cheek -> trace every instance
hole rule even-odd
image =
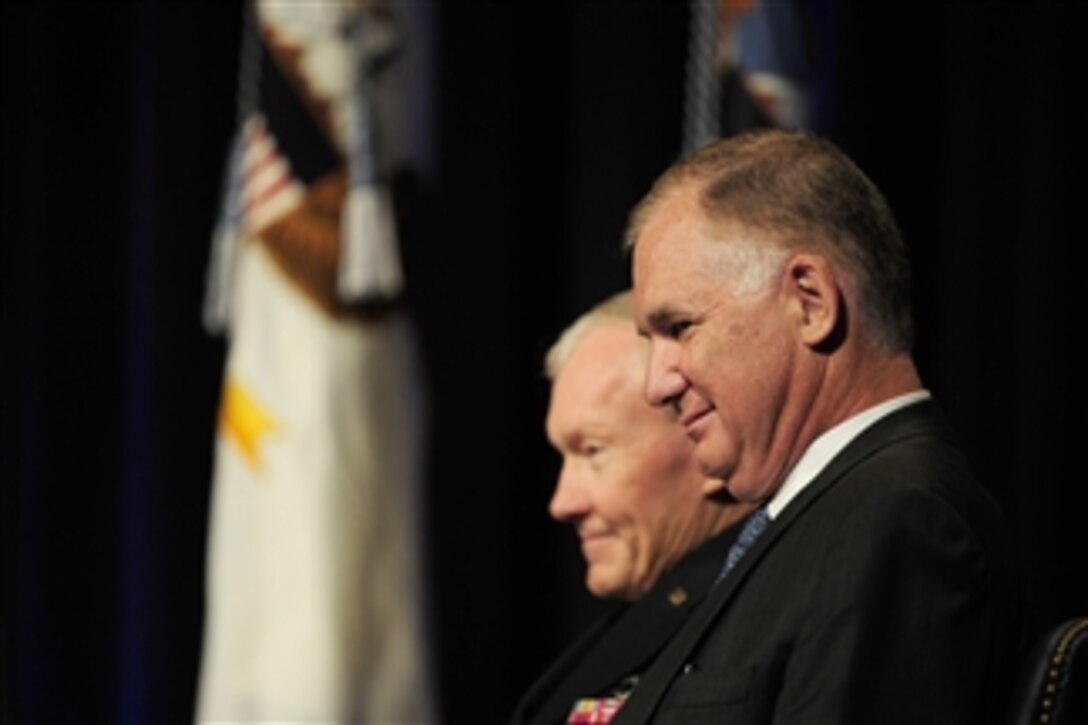
[[[619,529],[628,525],[632,518],[632,513],[637,512],[639,505],[637,489],[631,486],[631,473],[620,470],[611,470],[605,475],[600,475],[594,482],[592,494],[592,508],[595,515],[607,522],[614,528]]]
[[[633,499],[631,509],[633,518],[637,518],[643,529],[655,529],[661,520],[670,518],[677,509],[682,509],[688,506],[693,495],[697,498],[699,487],[693,483],[700,476],[692,461],[693,447],[686,437],[679,440],[674,440],[664,444],[660,443],[647,449],[647,455],[641,458],[639,468],[632,482],[637,493],[637,499]]]
[[[733,326],[726,335],[709,340],[704,344],[692,347],[688,354],[689,378],[697,390],[702,391],[718,409],[719,416],[729,418],[750,409],[775,391],[784,377],[783,371],[789,364],[792,349],[789,338],[780,330],[748,328]]]
[[[676,498],[676,489],[696,473],[691,465],[691,455],[695,447],[682,429],[670,420],[671,429],[659,435],[656,444],[651,447],[649,456],[641,467],[642,474],[646,479],[647,487],[658,492],[658,497]]]
[[[688,379],[696,389],[708,392],[731,385],[733,379],[744,375],[749,356],[740,351],[749,349],[734,333],[727,336],[719,335],[706,335],[693,339],[683,352],[681,367]]]

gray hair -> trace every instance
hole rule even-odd
[[[614,294],[599,303],[578,317],[564,329],[546,353],[544,360],[544,373],[549,381],[554,381],[576,345],[590,329],[602,324],[630,324],[634,333],[633,303],[631,290],[627,289]]]
[[[872,181],[836,146],[807,132],[764,129],[740,134],[707,145],[668,168],[631,212],[625,236],[625,248],[632,251],[647,221],[663,200],[681,188],[693,190],[709,224],[732,222],[763,233],[762,243],[790,251],[808,250],[824,255],[853,283],[854,303],[869,332],[884,346],[894,351],[908,351],[913,343],[913,323],[910,308],[910,270],[906,246],[888,203]]]

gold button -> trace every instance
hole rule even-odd
[[[681,587],[677,587],[670,592],[668,596],[668,600],[671,605],[675,607],[679,607],[686,602],[688,598],[688,594],[685,588]]]

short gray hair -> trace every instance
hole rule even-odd
[[[873,335],[889,350],[908,351],[913,343],[910,270],[906,246],[889,204],[873,182],[834,144],[807,132],[764,129],[742,133],[707,145],[668,168],[631,212],[624,240],[626,249],[633,249],[650,215],[679,189],[691,190],[709,223],[734,222],[767,235],[766,242],[791,251],[811,250],[823,254],[854,281],[856,309]]]
[[[546,353],[544,360],[544,373],[549,381],[554,381],[576,345],[591,328],[603,324],[630,324],[634,335],[633,296],[631,290],[627,289],[613,294],[578,317],[564,329]]]

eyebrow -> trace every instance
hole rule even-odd
[[[650,312],[646,317],[649,329],[644,329],[640,324],[639,329],[639,334],[646,336],[653,330],[661,330],[666,328],[677,318],[681,316],[679,312],[666,306]]]

